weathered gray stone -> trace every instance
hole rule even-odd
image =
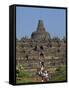
[[[31,38],[25,38],[21,39],[21,41],[16,40],[16,60],[17,64],[19,63],[24,65],[25,68],[30,68],[28,67],[35,68],[39,67],[39,62],[42,61],[44,62],[45,66],[46,67],[50,67],[48,66],[53,67],[55,67],[61,65],[66,64],[66,42],[63,41],[58,39],[58,42],[56,38],[55,42],[52,38],[51,40],[50,34],[46,31],[45,32],[45,28],[42,20],[39,20],[38,24],[37,29],[36,31],[32,33]]]

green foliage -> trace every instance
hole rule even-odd
[[[24,77],[30,77],[30,73],[29,72],[24,70],[24,65],[17,65],[16,68],[16,76],[21,78]]]
[[[31,77],[32,76],[31,73],[30,73],[27,71],[20,71],[18,75],[18,77]]]
[[[51,81],[62,81],[66,80],[66,67],[64,66],[60,67],[59,66],[56,70],[54,75],[52,76]]]
[[[32,73],[28,72],[30,71],[26,71],[22,70],[24,71],[20,70],[18,74],[18,72],[16,72],[16,78],[17,76],[16,81],[16,83],[29,83],[33,81],[29,79],[32,78]]]
[[[24,67],[23,65],[17,65],[16,68],[16,76],[21,78],[24,77],[31,77],[32,76],[30,72],[25,70],[24,70],[23,66]]]

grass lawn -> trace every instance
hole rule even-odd
[[[22,70],[18,73],[16,71],[16,81],[17,85],[19,83],[26,83],[37,82],[41,82],[41,78],[36,76],[35,74],[33,77],[33,73],[36,71],[32,71]],[[49,81],[49,82],[60,81],[65,81],[66,79],[66,66],[64,65],[65,66],[58,67],[55,71],[54,73],[53,71],[53,74]],[[50,71],[51,71],[51,70],[50,69]]]
[[[51,81],[65,81],[66,79],[66,66],[64,65],[65,66],[58,67],[56,70],[54,75],[52,76]]]

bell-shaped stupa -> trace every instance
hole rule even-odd
[[[32,33],[31,38],[36,40],[40,40],[38,39],[42,40],[46,40],[50,39],[50,34],[47,32],[46,31],[42,20],[39,20],[38,23],[37,30],[36,31]]]

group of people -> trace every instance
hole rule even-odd
[[[42,82],[47,82],[49,79],[48,71],[44,69],[44,62],[40,62],[40,67],[41,65],[39,72],[38,70],[38,75],[42,78]]]

